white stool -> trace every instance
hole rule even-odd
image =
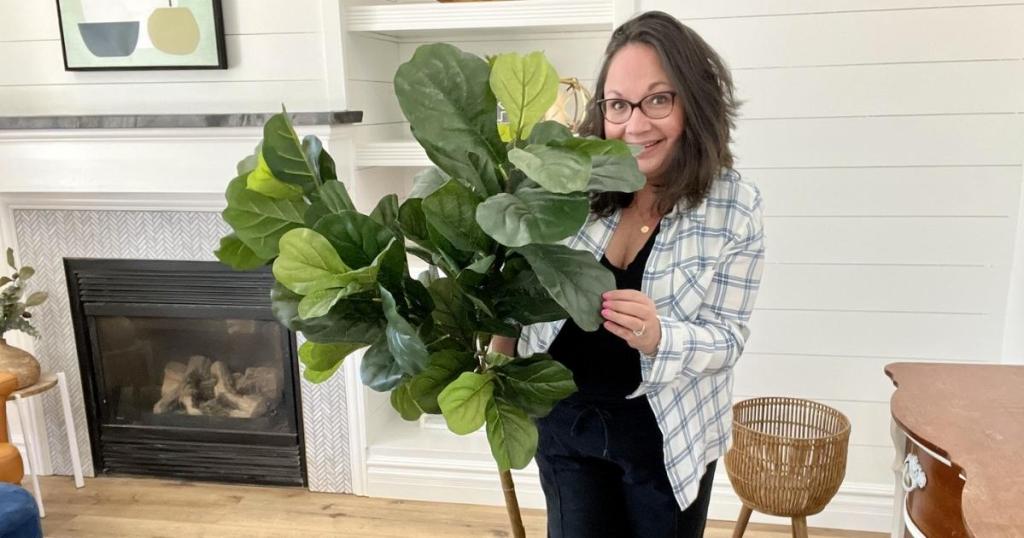
[[[14,392],[8,397],[8,401],[14,400],[16,405],[26,450],[26,473],[30,475],[33,488],[33,494],[36,500],[41,517],[45,517],[38,477],[38,469],[33,469],[32,455],[34,452],[33,445],[38,438],[35,429],[35,424],[29,419],[27,399],[45,392],[56,386],[59,387],[68,439],[68,443],[72,462],[75,484],[78,489],[84,487],[84,480],[73,417],[70,404],[65,374],[61,372],[55,373],[43,373],[37,383]]]

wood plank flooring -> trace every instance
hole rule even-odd
[[[364,498],[349,495],[313,493],[303,489],[229,485],[142,478],[104,477],[87,479],[85,488],[76,490],[70,477],[41,477],[41,485],[47,517],[43,519],[44,536],[56,538],[193,538],[319,537],[374,538],[468,538],[510,536],[504,507],[497,507]],[[545,514],[539,510],[524,510],[524,521],[529,537],[545,537]],[[781,538],[791,536],[789,528],[752,524],[745,536],[749,538]],[[810,529],[811,537],[880,538],[886,535]],[[711,522],[705,536],[713,538],[731,537],[733,524],[729,522]]]

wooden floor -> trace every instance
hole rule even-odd
[[[218,538],[289,537],[404,538],[435,537],[456,538],[509,536],[505,508],[364,498],[349,495],[314,493],[301,489],[226,485],[155,479],[106,477],[87,479],[85,488],[76,490],[70,477],[42,477],[41,484],[47,516],[43,520],[45,537]],[[545,515],[541,510],[525,510],[524,519],[528,537],[544,537]],[[780,538],[791,536],[788,528],[752,524],[745,536],[751,538]],[[810,529],[810,536],[878,538],[886,535]],[[716,538],[731,536],[732,522],[711,522],[705,536]]]

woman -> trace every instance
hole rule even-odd
[[[592,198],[593,218],[568,243],[570,247],[591,250],[615,276],[618,290],[605,293],[602,312],[605,322],[599,332],[585,333],[570,320],[526,326],[518,343],[519,356],[547,352],[572,370],[579,390],[538,421],[540,440],[536,458],[547,503],[549,536],[572,538],[609,537],[698,537],[703,534],[716,460],[724,454],[730,436],[732,369],[749,335],[747,326],[760,280],[764,256],[760,192],[731,169],[730,133],[737,105],[729,72],[721,59],[698,35],[664,12],[649,12],[626,22],[612,34],[583,132],[643,147],[636,160],[647,184],[635,194],[603,193]],[[498,350],[512,351],[512,340],[495,341]]]

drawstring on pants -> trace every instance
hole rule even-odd
[[[579,434],[579,426],[584,416],[592,412],[597,416],[601,423],[604,439],[604,445],[602,453],[602,457],[607,458],[609,453],[608,451],[610,434],[609,429],[612,417],[611,413],[606,410],[596,406],[588,404],[578,404],[582,408],[577,415],[570,429],[570,434],[575,437]]]

